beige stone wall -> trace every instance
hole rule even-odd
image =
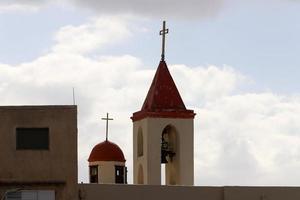
[[[77,198],[77,106],[2,106],[0,109],[0,161],[1,165],[0,172],[0,188],[8,188],[22,187],[26,189],[47,188],[55,188],[57,199],[72,199]],[[16,150],[16,127],[28,128],[49,127],[50,146],[50,150]]]
[[[80,184],[79,186],[80,200],[94,200],[98,199],[115,200],[125,199],[136,200],[166,200],[170,199],[175,200],[180,200],[184,199],[193,200],[300,200],[300,187],[199,187],[177,186],[132,185],[115,185],[93,184]]]
[[[157,118],[147,118],[133,122],[133,152],[134,170],[133,168],[134,176],[134,184],[139,184],[139,169],[143,171],[144,184],[157,185],[161,185],[161,136],[164,128],[169,125],[173,126],[176,133],[176,139],[177,143],[176,148],[176,154],[172,162],[166,164],[166,175],[172,174],[173,179],[169,176],[166,177],[166,183],[169,184],[182,185],[194,185],[194,141],[193,119]],[[138,156],[137,150],[138,142],[138,134],[139,130],[142,130],[143,136],[143,156]]]
[[[108,161],[100,161],[96,162],[91,162],[90,161],[89,166],[93,166],[98,165],[98,182],[101,183],[115,183],[115,167],[116,165],[121,166],[125,166],[125,164],[124,162]],[[125,175],[125,172],[124,173]]]

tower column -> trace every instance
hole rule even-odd
[[[165,163],[165,168],[166,184],[171,185],[194,185],[194,145],[193,120],[195,115],[194,111],[186,108],[165,61],[165,36],[168,32],[164,21],[163,28],[159,34],[163,36],[162,43],[162,57],[151,85],[143,105],[140,111],[133,113],[132,119],[133,121],[133,146],[134,184],[144,184],[161,185],[161,165]]]
[[[194,156],[193,133],[193,119],[160,118],[146,118],[140,121],[134,122],[133,128],[134,144],[134,184],[138,184],[161,185],[161,137],[163,132],[166,127],[171,127],[175,135],[176,145],[173,150],[175,154],[172,159],[168,158],[168,163],[166,163],[165,171],[166,185],[194,185]],[[138,156],[137,152],[138,140],[138,132],[143,128],[143,133],[145,148],[144,154],[142,156]],[[139,171],[142,167],[143,174],[143,183],[139,182]]]

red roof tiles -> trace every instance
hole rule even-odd
[[[126,161],[123,153],[119,146],[114,143],[111,142],[106,140],[107,141],[102,142],[98,144],[93,148],[88,160],[89,162],[102,161],[115,161],[124,162]]]
[[[141,111],[135,112],[131,118],[134,121],[142,119],[146,117],[158,117],[169,118],[167,117],[176,118],[194,118],[195,114],[192,110],[187,110],[176,86],[165,62],[166,61],[160,61],[160,62],[148,93],[143,105]]]

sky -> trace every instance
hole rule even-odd
[[[195,120],[195,185],[210,185],[214,186],[233,185],[267,185],[300,186],[300,98],[300,59],[298,55],[300,51],[300,0],[268,0],[264,1],[252,0],[188,0],[184,1],[174,0],[130,0],[126,1],[118,0],[56,0],[52,1],[30,0],[0,0],[0,105],[73,105],[72,88],[75,89],[76,104],[78,105],[78,138],[79,182],[88,182],[88,156],[94,145],[105,139],[105,122],[100,120],[109,112],[111,117],[109,139],[117,144],[123,149],[127,162],[129,183],[132,183],[132,122],[129,117],[141,108],[160,59],[161,49],[161,39],[158,33],[162,25],[162,21],[166,19],[169,32],[166,38],[166,61],[187,108],[192,109],[197,113]]]

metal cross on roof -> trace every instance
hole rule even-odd
[[[162,35],[162,48],[161,61],[164,61],[165,57],[165,35],[168,34],[169,30],[170,29],[166,29],[166,21],[163,21],[163,28],[164,29],[160,30],[159,34]]]
[[[106,120],[106,142],[108,139],[108,122],[109,120],[113,120],[113,118],[109,118],[109,114],[108,112],[106,118],[102,118],[102,120]]]

